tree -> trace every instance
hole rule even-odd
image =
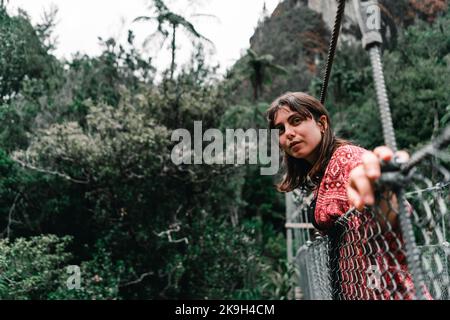
[[[61,281],[65,275],[65,268],[71,255],[67,253],[66,248],[70,241],[69,237],[59,238],[53,235],[33,237],[29,239],[19,238],[12,241],[8,239],[0,239],[0,270],[2,270],[0,277],[0,299],[47,299],[49,293],[60,287],[65,287],[65,281]]]
[[[449,54],[450,50],[449,33],[449,14],[442,17],[437,18],[433,25],[420,20],[416,24],[404,29],[400,29],[397,48],[385,50],[383,59],[386,83],[395,131],[399,147],[413,150],[431,139],[438,119],[445,119],[446,109],[450,102],[450,95],[445,85],[450,63]],[[352,139],[359,144],[370,149],[383,143],[379,115],[372,74],[368,54],[362,50],[360,46],[348,45],[343,45],[337,54],[340,58],[335,60],[333,68],[333,76],[330,83],[330,95],[327,101],[327,107],[331,114],[334,121],[336,133],[346,139]],[[318,87],[311,86],[311,91],[319,92]]]
[[[158,24],[157,32],[163,36],[163,43],[169,36],[171,31],[171,56],[170,79],[173,79],[173,75],[175,70],[176,40],[176,33],[178,28],[181,27],[185,29],[189,35],[193,36],[197,39],[201,39],[206,41],[211,42],[211,41],[200,34],[195,28],[192,23],[188,21],[183,17],[169,10],[168,8],[162,0],[154,0],[155,4],[155,12],[156,16],[152,17],[146,16],[142,16],[138,17],[133,21],[149,21],[156,20]]]
[[[6,4],[5,6],[5,0],[1,0],[0,3],[0,10],[6,9],[5,8]],[[6,3],[10,2],[8,1],[10,0],[6,0]]]
[[[253,90],[253,98],[255,102],[258,100],[259,96],[263,89],[263,84],[271,81],[271,73],[277,73],[286,74],[287,70],[283,67],[277,64],[273,63],[274,58],[271,54],[259,55],[253,50],[248,48],[247,53],[247,62],[246,67],[244,70],[250,80]]]
[[[411,6],[416,12],[420,18],[429,22],[434,22],[437,17],[440,14],[447,11],[448,5],[446,0],[433,0],[423,1],[411,0],[410,3]]]
[[[262,92],[258,89],[258,99],[267,101],[271,101],[285,91],[306,91],[312,79],[316,74],[319,57],[326,57],[328,45],[329,32],[322,20],[321,15],[310,9],[305,5],[300,5],[299,1],[283,1],[277,6],[277,10],[273,14],[257,27],[254,34],[250,39],[250,49],[258,54],[273,55],[273,61],[288,71],[287,75],[274,77],[265,83]],[[250,81],[244,81],[249,78],[248,73],[244,74],[239,70],[248,69],[247,62],[249,58],[247,54],[238,61],[231,69],[227,81],[233,83],[233,87],[229,95],[235,104],[241,104],[243,100],[254,100],[253,86]]]
[[[241,298],[276,298],[285,296],[278,266],[285,253],[282,227],[283,198],[275,192],[269,177],[259,178],[256,167],[246,176],[246,166],[206,165],[202,166],[174,165],[170,159],[171,150],[170,131],[179,128],[192,129],[194,121],[202,120],[204,128],[229,128],[253,123],[255,109],[262,111],[266,106],[262,104],[239,104],[242,108],[230,107],[230,99],[214,68],[209,67],[200,48],[188,65],[174,75],[175,61],[158,85],[153,83],[150,61],[143,60],[135,49],[132,32],[129,37],[130,49],[122,47],[111,38],[101,42],[103,49],[101,56],[92,57],[77,55],[70,61],[60,62],[62,72],[57,76],[45,74],[42,79],[24,79],[15,96],[0,108],[0,121],[6,130],[0,139],[11,144],[0,145],[6,152],[0,152],[0,229],[10,240],[0,244],[3,254],[13,247],[16,254],[0,255],[0,268],[14,278],[14,287],[1,283],[4,278],[0,277],[0,296],[45,299],[70,299]],[[55,235],[55,243],[69,235],[72,240],[57,253],[65,260],[55,261],[47,241],[37,248],[21,245],[34,237],[47,234]],[[65,268],[68,263],[80,266],[83,280],[82,290],[68,292],[66,286],[67,274]],[[15,124],[24,122],[20,110],[38,105],[30,115],[32,126],[21,129]],[[35,265],[42,276],[50,269],[55,271],[48,284],[47,277],[32,277]],[[39,90],[46,82],[58,82],[53,91]],[[48,23],[39,29],[44,39],[52,25]],[[172,25],[165,22],[164,28],[170,38]],[[16,261],[20,263],[23,274],[13,268]],[[185,25],[179,24],[175,31],[186,30]],[[27,294],[29,288],[37,289]]]
[[[31,24],[25,12],[20,12],[18,16],[10,17],[4,9],[0,9],[0,103],[10,100],[16,93],[22,89],[24,79],[41,79],[48,76],[53,70],[55,63],[54,58],[49,55],[44,45]]]

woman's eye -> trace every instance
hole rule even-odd
[[[301,122],[301,118],[297,117],[293,118],[293,123],[295,124],[299,124]]]

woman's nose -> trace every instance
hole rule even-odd
[[[286,127],[285,130],[286,137],[289,139],[294,137],[295,136],[295,132],[294,132],[293,128],[289,127]]]

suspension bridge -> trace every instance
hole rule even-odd
[[[382,165],[382,174],[376,190],[376,204],[361,211],[351,209],[336,221],[333,228],[325,235],[316,230],[310,220],[312,194],[307,189],[298,189],[286,195],[286,228],[288,259],[295,266],[297,273],[296,299],[321,300],[450,300],[450,244],[448,240],[450,221],[448,216],[450,176],[449,163],[450,126],[446,126],[438,137],[412,155],[407,163],[392,163]],[[377,1],[352,0],[357,16],[362,35],[362,43],[370,56],[385,144],[397,152],[397,146],[383,72],[381,56],[382,41],[378,30],[370,27],[368,12],[374,12],[369,9],[377,5]],[[324,76],[320,101],[324,103],[345,7],[345,0],[339,0]],[[392,213],[399,218],[395,225],[387,218]]]

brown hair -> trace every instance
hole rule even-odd
[[[339,146],[350,144],[348,141],[336,138],[332,130],[329,114],[323,105],[315,98],[303,92],[288,92],[274,100],[266,114],[270,129],[274,129],[275,125],[274,121],[277,113],[281,108],[287,106],[293,111],[299,113],[302,118],[306,118],[313,119],[317,122],[322,124],[325,130],[318,148],[318,158],[316,162],[311,165],[304,159],[295,158],[289,155],[285,151],[283,161],[286,167],[286,172],[282,180],[277,186],[278,191],[285,192],[291,191],[303,184],[307,182],[308,176],[317,188],[332,155]],[[326,124],[319,119],[322,115],[326,116]]]

